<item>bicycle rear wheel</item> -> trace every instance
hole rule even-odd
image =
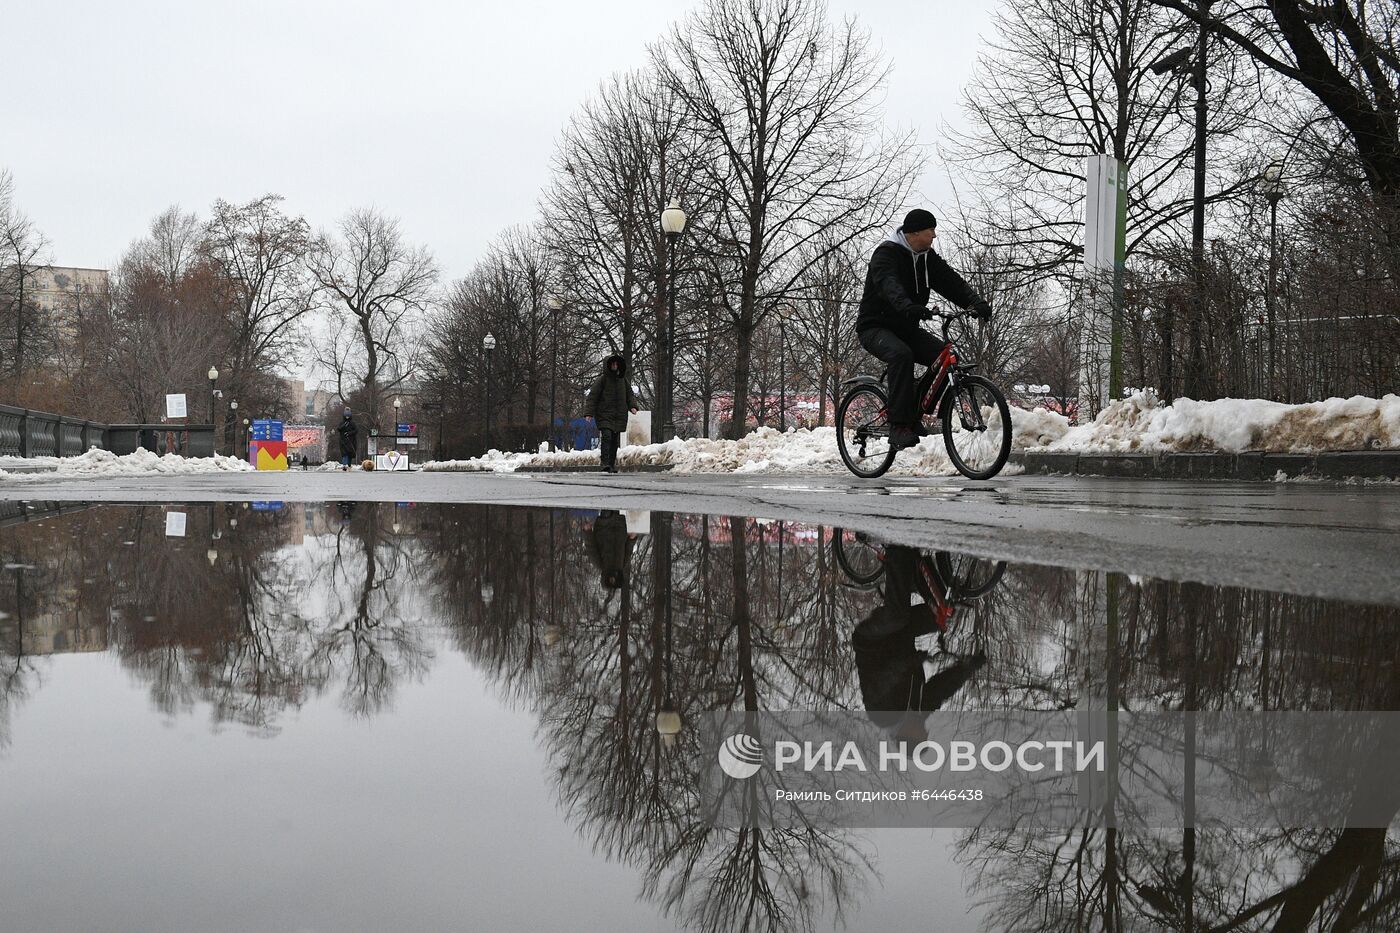
[[[896,451],[890,445],[890,427],[886,394],[879,388],[868,383],[857,386],[843,398],[837,410],[836,421],[838,447],[842,460],[852,473],[863,478],[875,478],[885,473],[894,461]]]
[[[836,561],[851,582],[859,587],[866,587],[876,582],[884,574],[883,552],[865,536],[859,533],[851,533],[837,527],[834,531],[833,543]]]
[[[1006,562],[972,556],[967,554],[940,551],[935,555],[937,568],[948,585],[953,599],[975,599],[987,593],[998,584],[1006,568]]]
[[[948,454],[956,469],[964,475],[975,480],[990,479],[1002,470],[1009,455],[1012,436],[1012,426],[1008,405],[1001,391],[989,380],[977,375],[964,375],[945,393],[940,409],[943,435]]]

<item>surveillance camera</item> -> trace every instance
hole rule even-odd
[[[1187,64],[1191,57],[1192,51],[1191,47],[1184,47],[1163,57],[1149,66],[1149,70],[1158,76],[1177,70]]]

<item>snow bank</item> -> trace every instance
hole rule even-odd
[[[842,474],[847,473],[838,453],[835,428],[791,429],[785,433],[764,426],[738,440],[676,439],[663,443],[624,447],[617,454],[620,467],[669,466],[677,473],[790,474]],[[423,464],[424,471],[514,472],[522,467],[599,466],[600,460],[598,451],[572,451],[536,453],[505,453],[494,450],[481,457],[467,460],[434,461]],[[893,469],[900,475],[951,475],[956,472],[946,454],[943,439],[940,435],[921,439],[919,446],[902,452]],[[1013,444],[1048,443],[1069,428],[1067,421],[1061,416],[1039,409],[1031,413],[1013,409]],[[1020,472],[1009,466],[1003,473]]]
[[[173,454],[160,456],[139,447],[134,453],[120,456],[106,450],[92,449],[80,456],[64,458],[48,457],[23,458],[13,457],[0,457],[0,479],[13,481],[24,479],[37,480],[92,476],[163,474],[190,474],[252,471],[252,465],[241,459],[217,455],[210,458],[188,458]],[[48,468],[41,472],[12,473],[6,471],[17,467],[39,467]]]
[[[1360,396],[1293,405],[1257,399],[1225,399],[1203,402],[1182,398],[1163,406],[1153,392],[1142,392],[1108,406],[1092,423],[1068,429],[1052,443],[1033,445],[1047,450],[1086,452],[1253,451],[1303,453],[1325,451],[1400,448],[1400,396],[1390,395],[1377,399]]]

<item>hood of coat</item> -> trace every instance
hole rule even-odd
[[[901,227],[896,227],[886,238],[885,242],[890,242],[898,244],[913,256],[923,255],[923,253],[917,253],[909,246]],[[928,250],[923,251],[928,253]]]
[[[614,354],[605,359],[603,364],[604,374],[612,374],[611,364],[616,361],[618,365],[616,375],[623,378],[626,374],[626,360],[620,355]]]
[[[916,288],[928,289],[928,256],[932,248],[916,253],[909,245],[901,228],[897,227],[886,237],[885,242],[895,243],[904,249],[911,259],[914,266]]]

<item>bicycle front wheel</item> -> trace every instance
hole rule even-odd
[[[888,417],[888,403],[884,392],[874,385],[863,384],[855,387],[840,403],[836,417],[838,447],[842,460],[852,473],[863,478],[875,478],[884,474],[893,463],[896,452],[890,445],[890,425]]]
[[[985,480],[997,475],[1006,463],[1011,447],[1012,427],[1009,409],[1003,394],[992,382],[978,375],[964,375],[945,393],[940,412],[943,434],[948,455],[957,470],[970,479]]]

